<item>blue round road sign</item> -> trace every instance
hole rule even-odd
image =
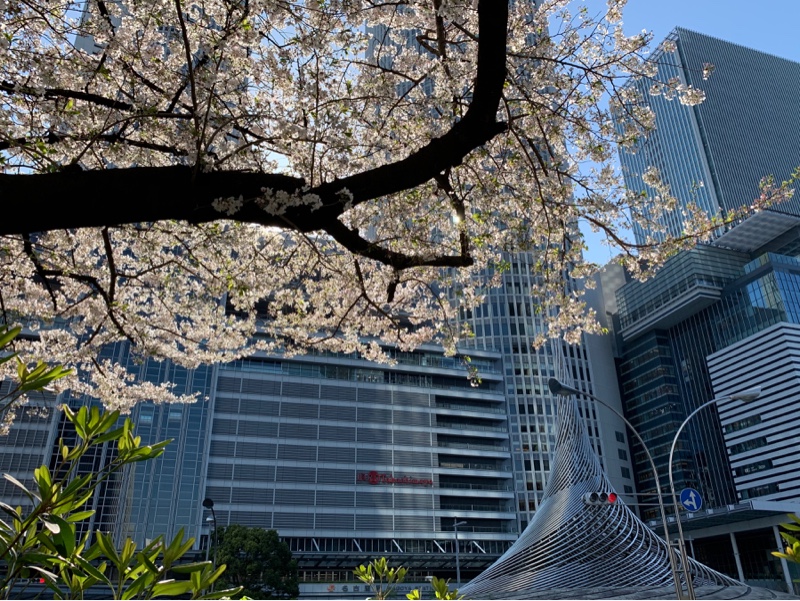
[[[703,505],[703,500],[699,492],[692,488],[684,488],[680,494],[680,503],[688,512],[695,512],[700,510]]]

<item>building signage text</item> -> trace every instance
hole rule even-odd
[[[368,472],[362,472],[357,474],[357,480],[360,482],[365,482],[371,485],[390,484],[428,486],[432,486],[434,482],[430,479],[424,479],[414,478],[406,476],[402,477],[395,477],[390,474],[373,471]]]

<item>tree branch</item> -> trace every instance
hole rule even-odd
[[[496,120],[506,74],[506,41],[508,21],[508,3],[495,0],[481,0],[478,4],[479,45],[472,99],[466,114],[445,133],[401,160],[311,188],[306,193],[318,196],[322,202],[321,209],[305,205],[289,207],[282,216],[267,213],[255,200],[263,196],[263,189],[297,194],[306,183],[302,179],[283,175],[236,171],[204,173],[189,166],[143,167],[87,171],[71,170],[42,174],[0,174],[0,199],[8,207],[26,205],[36,210],[7,212],[0,226],[0,235],[31,233],[56,229],[109,226],[174,219],[197,223],[228,219],[296,230],[301,232],[326,231],[352,252],[392,265],[399,269],[415,265],[465,265],[471,261],[465,252],[457,257],[422,258],[404,255],[376,247],[342,225],[339,218],[348,207],[417,187],[460,164],[468,154],[508,128],[507,124]],[[36,95],[56,95],[84,100],[115,109],[132,110],[131,105],[81,92],[46,90]],[[211,205],[216,199],[241,198],[244,206],[232,215],[221,213]],[[0,84],[0,91],[27,93],[10,84]]]

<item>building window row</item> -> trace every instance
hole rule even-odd
[[[729,454],[734,455],[743,453],[752,450],[766,446],[768,443],[767,438],[763,436],[729,446]]]

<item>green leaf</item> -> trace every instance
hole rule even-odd
[[[228,598],[232,598],[238,595],[243,589],[240,585],[239,587],[205,593],[204,595],[197,597],[197,599],[209,600],[216,599]]]
[[[18,357],[18,353],[13,353],[8,355],[2,356],[0,356],[0,364],[2,364]]]
[[[95,510],[84,510],[86,511],[75,512],[70,514],[66,517],[66,521],[73,523],[85,520],[95,514]]]
[[[113,543],[110,536],[99,531],[98,530],[96,542],[105,557],[109,559],[119,572],[124,572],[124,568],[121,564],[119,555],[114,547]]]
[[[183,542],[184,533],[184,529],[181,528],[167,547],[164,549],[163,556],[165,564],[170,565],[183,556],[194,544],[194,539],[190,538]]]
[[[177,573],[190,573],[202,570],[205,567],[211,567],[211,561],[202,561],[200,562],[196,562],[185,564],[175,565],[170,568],[171,571]]]
[[[112,584],[108,578],[104,573],[107,565],[105,562],[101,563],[97,568],[90,562],[82,557],[78,556],[74,559],[82,570],[99,582],[102,582],[113,588]]]
[[[791,545],[800,544],[800,543],[797,538],[784,532],[781,532],[780,534],[782,538],[783,538],[785,542]]]
[[[21,326],[16,326],[13,328],[4,328],[0,329],[0,349],[1,349],[8,345],[21,331]]]
[[[60,526],[55,523],[44,518],[42,518],[41,521],[48,530],[54,534],[57,534],[61,532]]]
[[[191,590],[191,583],[188,581],[165,580],[157,583],[153,587],[153,597],[166,596],[178,596],[186,593]]]
[[[155,564],[155,563],[148,558],[144,553],[139,553],[138,558],[139,564],[144,567],[150,572],[154,574],[159,574],[160,570]]]
[[[136,598],[153,579],[153,574],[146,572],[136,578],[127,589],[123,592],[122,599],[129,599]]]
[[[17,519],[21,520],[22,518],[21,514],[14,508],[4,502],[0,501],[0,510],[4,511],[13,517]]]
[[[59,528],[59,532],[56,538],[56,542],[61,545],[65,556],[71,556],[75,550],[76,540],[76,534],[74,525],[68,522],[60,517],[51,515],[50,518]]]
[[[52,493],[52,481],[49,469],[45,464],[34,470],[34,478],[37,483],[42,498],[49,498]]]
[[[5,473],[4,472],[3,477],[12,483],[19,488],[32,500],[34,499],[34,495],[25,485],[15,478],[9,474]]]
[[[39,566],[35,565],[29,565],[28,568],[41,574],[46,578],[54,582],[58,582],[58,576],[55,574]]]

